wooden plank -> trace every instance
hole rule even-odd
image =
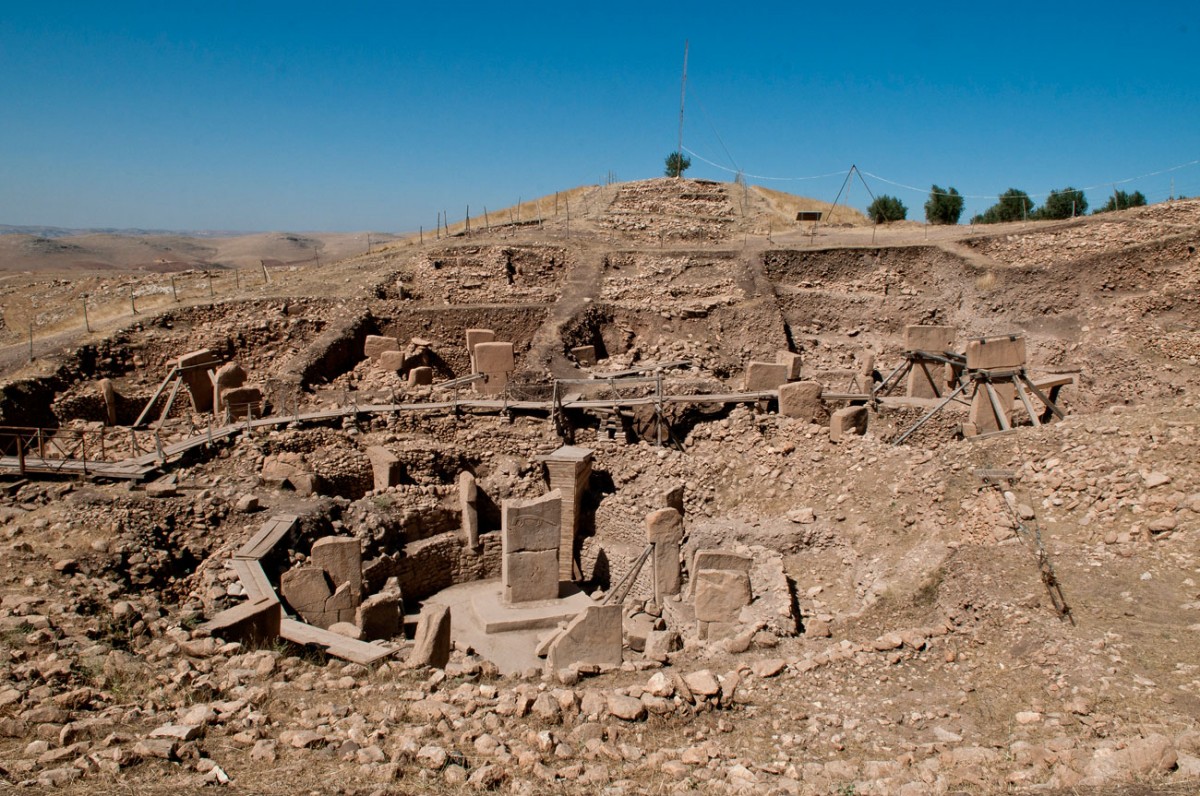
[[[323,647],[329,654],[339,658],[364,665],[368,665],[394,654],[395,650],[387,649],[377,645],[353,639],[286,617],[280,621],[280,636],[285,639],[294,643],[304,645],[311,644]]]
[[[257,560],[232,559],[231,563],[247,593],[248,598],[253,601],[268,599],[277,601],[278,597],[275,592],[260,564]]]
[[[234,559],[255,560],[260,559],[272,550],[277,543],[288,533],[292,530],[298,520],[296,515],[278,515],[267,520],[256,534],[234,554]]]

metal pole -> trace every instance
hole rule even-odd
[[[29,361],[32,362],[34,358],[33,326],[32,321],[29,325]]]

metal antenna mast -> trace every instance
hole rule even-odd
[[[687,66],[689,43],[685,38],[685,48],[681,86],[681,95],[678,140],[676,154],[677,176],[682,177],[682,169],[677,167],[682,166],[682,141],[684,118],[684,111],[686,92]]]

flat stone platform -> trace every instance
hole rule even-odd
[[[502,587],[499,581],[489,582],[495,587],[474,595],[471,601],[471,606],[485,633],[489,634],[525,630],[547,629],[555,627],[561,622],[569,621],[594,602],[573,584],[560,583],[560,598],[556,600],[537,601],[512,605],[505,603],[502,598]]]

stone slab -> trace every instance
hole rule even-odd
[[[931,353],[943,353],[952,350],[956,334],[956,327],[948,326],[926,325],[907,325],[904,330],[904,343],[906,351],[923,351]]]
[[[597,359],[595,346],[589,345],[575,346],[569,350],[571,354],[579,364],[585,367],[590,367],[596,365]]]
[[[550,645],[547,656],[548,665],[555,670],[567,669],[574,664],[609,665],[620,665],[622,661],[622,624],[623,608],[620,604],[608,605],[593,605],[586,608],[570,622],[561,635]]]
[[[504,556],[521,552],[559,551],[562,504],[561,492],[556,489],[540,497],[529,499],[509,499],[502,502],[502,548]]]
[[[466,344],[469,353],[474,363],[475,350],[475,346],[481,343],[490,343],[495,341],[495,330],[479,328],[465,330]]]
[[[694,606],[696,620],[704,622],[736,622],[742,608],[750,604],[752,595],[749,573],[732,570],[720,570],[702,569],[697,572]]]
[[[480,527],[478,513],[478,486],[474,474],[464,470],[459,476],[458,480],[463,542],[471,551],[479,548],[479,537]]]
[[[477,344],[474,349],[476,367],[478,372],[489,374],[511,373],[515,368],[515,358],[513,342],[487,342]]]
[[[1001,430],[996,414],[985,387],[980,384],[972,400],[969,414],[968,423],[973,425],[975,434],[983,434]],[[1006,413],[1006,417],[1010,417],[1016,398],[1016,386],[1010,382],[993,383],[992,385],[1002,410]]]
[[[793,381],[800,379],[802,358],[799,353],[788,351],[778,351],[776,354],[776,363],[787,367],[787,381]]]
[[[372,446],[367,448],[366,454],[372,466],[374,485],[374,490],[380,490],[401,484],[404,472],[403,464],[397,456],[387,449],[381,446]]]
[[[518,552],[504,555],[502,563],[502,580],[504,584],[504,600],[511,604],[558,598],[559,591],[559,571],[557,545],[554,550],[527,552]]]
[[[371,359],[374,367],[380,370],[396,373],[401,371],[405,365],[406,361],[405,354],[399,350],[381,351],[376,358]]]
[[[365,639],[370,640],[393,638],[402,631],[402,602],[399,592],[381,592],[371,596],[359,605],[355,614],[355,625],[360,628]]]
[[[1022,367],[1027,363],[1025,338],[1021,336],[1012,337],[1008,336],[970,340],[966,348],[966,367],[970,370],[1008,370]]]
[[[837,442],[850,435],[862,435],[866,433],[868,425],[868,410],[862,406],[849,406],[834,412],[830,420],[830,442]]]
[[[434,376],[434,372],[432,367],[424,366],[413,367],[409,372],[408,381],[409,386],[424,386],[433,384]]]
[[[788,381],[789,366],[785,364],[752,361],[747,366],[745,378],[745,391],[752,391],[775,390]]]
[[[702,569],[731,570],[749,573],[753,563],[752,557],[744,554],[712,549],[697,550],[693,558],[692,572],[697,572]]]
[[[414,647],[407,660],[411,666],[430,666],[441,668],[448,664],[451,646],[451,612],[448,606],[437,604],[427,604],[421,610],[414,640]]]
[[[823,388],[819,382],[811,381],[800,381],[779,385],[779,412],[781,416],[797,419],[812,423],[823,421],[827,414],[827,409],[821,397]]]
[[[321,568],[327,573],[335,587],[339,587],[344,583],[349,583],[351,592],[358,598],[362,590],[362,560],[361,543],[357,538],[328,536],[317,540],[311,548],[310,563]]]
[[[200,627],[212,636],[245,644],[259,644],[272,641],[279,636],[282,611],[280,602],[272,595],[252,602],[247,601],[214,615]]]
[[[377,335],[366,335],[364,342],[364,356],[370,359],[374,362],[383,351],[400,351],[400,346],[397,338]]]

